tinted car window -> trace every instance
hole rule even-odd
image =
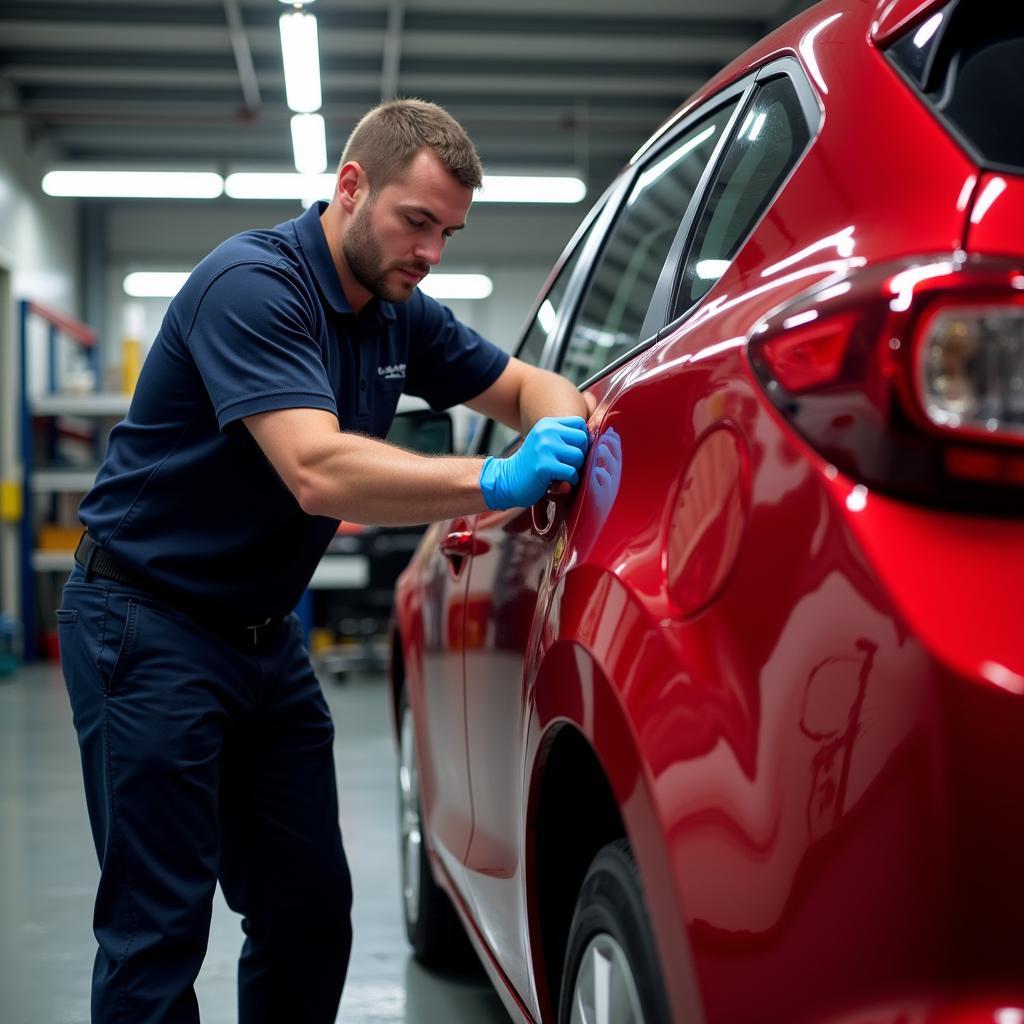
[[[673,315],[678,316],[704,295],[721,275],[778,190],[810,140],[810,133],[793,83],[786,77],[778,77],[759,89],[736,135],[729,145],[697,226],[684,268]]]
[[[517,352],[517,357],[532,366],[538,365],[549,336],[554,329],[574,269],[597,220],[596,216],[590,228],[579,242],[566,262],[542,303]],[[519,436],[519,432],[496,421],[492,421],[485,452],[490,455],[499,455]]]
[[[701,177],[736,105],[732,102],[705,119],[670,146],[651,157],[639,173],[599,259],[575,323],[561,365],[561,373],[578,385],[601,371],[642,340],[639,335],[660,274],[681,221],[695,193]]]
[[[951,4],[915,26],[888,48],[889,57],[913,82],[931,108],[982,156],[982,160],[1016,169],[1024,168],[1024,133],[1019,129],[1024,115],[1024,83],[1020,72],[1024,61],[1024,21],[1019,4],[998,4],[988,0]]]

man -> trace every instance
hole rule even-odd
[[[138,1024],[198,1021],[193,984],[205,953],[215,883],[243,919],[245,941],[239,965],[240,1022],[334,1021],[351,948],[350,879],[339,830],[330,717],[301,639],[293,609],[340,519],[373,524],[416,523],[534,503],[554,480],[577,481],[588,443],[583,399],[565,380],[512,360],[416,289],[464,222],[482,171],[472,144],[455,121],[435,105],[411,100],[383,104],[359,122],[341,159],[333,199],[270,231],[249,231],[226,241],[201,262],[172,303],[143,369],[129,414],[111,433],[107,458],[79,513],[86,527],[59,614],[64,670],[80,742],[90,819],[101,868],[94,923],[99,946],[94,972],[93,1021]],[[529,434],[508,459],[426,458],[382,443],[403,388],[442,409],[460,402]]]

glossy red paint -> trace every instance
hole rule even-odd
[[[975,199],[971,209],[967,244],[973,251],[1021,258],[1021,238],[1024,231],[1024,178],[1008,174],[988,174],[983,175],[975,191]]]
[[[871,39],[877,46],[882,46],[922,22],[934,12],[943,6],[943,0],[882,0],[877,5],[877,15],[871,25]]]
[[[766,396],[746,355],[755,327],[816,284],[843,281],[899,260],[957,253],[1024,257],[1021,180],[980,171],[869,41],[913,22],[929,4],[838,1],[819,5],[770,36],[699,92],[682,114],[780,53],[797,57],[825,112],[819,134],[750,236],[694,312],[591,386],[593,445],[583,481],[570,502],[481,516],[432,529],[397,587],[397,628],[425,774],[429,843],[501,993],[518,1020],[554,1021],[554,984],[544,960],[549,911],[538,890],[543,844],[536,831],[556,747],[570,732],[583,739],[606,778],[640,869],[673,1019],[681,1022],[820,1024],[1023,1024],[1024,832],[1019,813],[1024,769],[1024,631],[1018,626],[1024,535],[1021,518],[946,511],[881,495],[831,467]],[[440,547],[455,532],[466,564],[457,575]],[[599,450],[618,467],[614,487],[593,471]]]

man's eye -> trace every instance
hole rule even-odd
[[[424,220],[417,220],[411,217],[406,217],[407,221],[413,226],[418,228],[424,226],[425,222]]]
[[[444,231],[443,234],[444,239],[447,240],[451,239],[453,236],[453,232],[449,231]]]

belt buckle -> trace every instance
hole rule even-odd
[[[269,626],[272,620],[272,617],[268,617],[261,623],[245,627],[246,631],[251,631],[252,635],[252,642],[253,646],[257,646],[259,644],[260,636],[260,631]]]

